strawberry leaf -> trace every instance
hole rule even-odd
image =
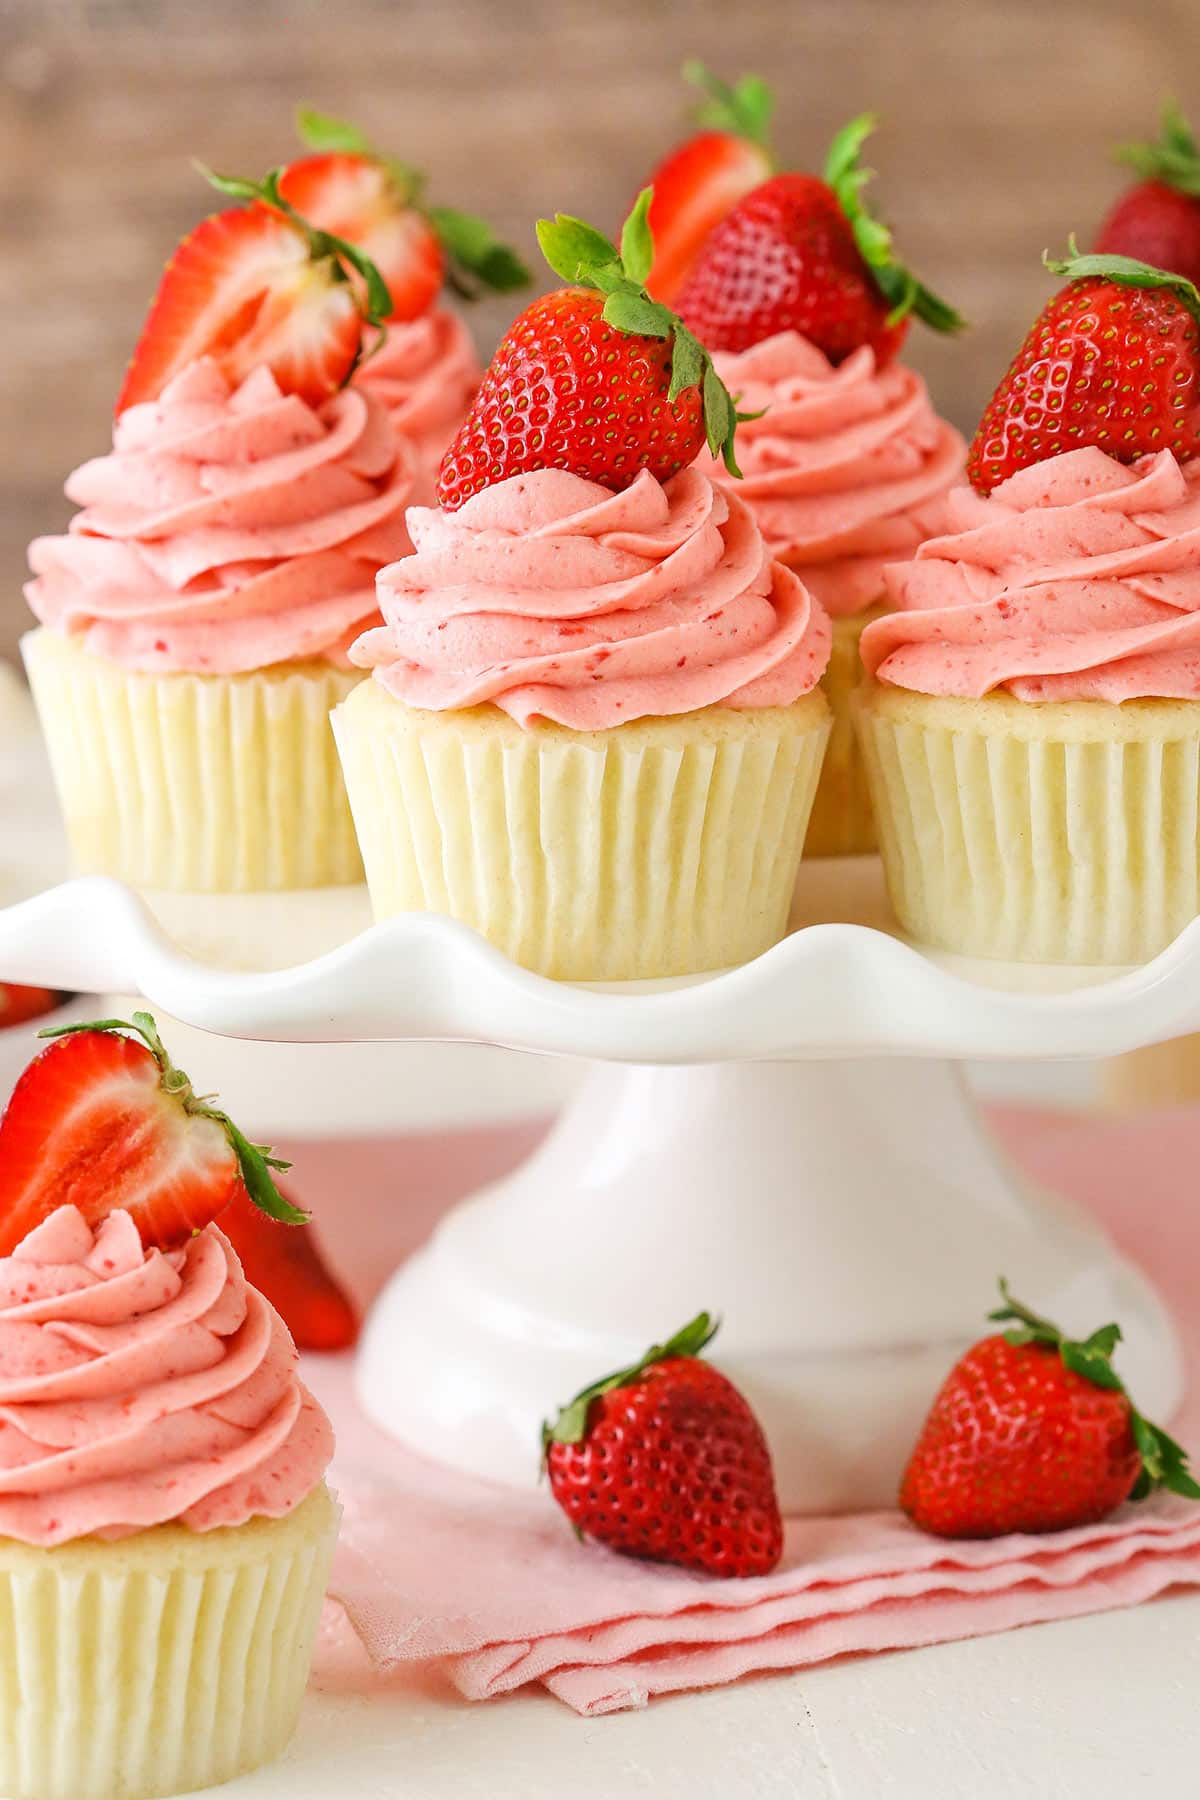
[[[1117,160],[1132,168],[1143,179],[1159,181],[1188,196],[1200,198],[1200,148],[1190,127],[1176,102],[1168,101],[1164,106],[1159,139],[1153,143],[1132,143],[1119,146],[1113,154]]]
[[[704,1310],[663,1343],[654,1345],[635,1363],[586,1387],[560,1411],[555,1421],[542,1423],[543,1461],[552,1443],[572,1444],[581,1442],[585,1436],[591,1402],[602,1395],[633,1384],[653,1365],[672,1358],[699,1356],[716,1334],[720,1323]]]
[[[626,333],[661,338],[671,337],[673,323],[669,310],[642,294],[619,287],[607,298],[603,311],[605,321]]]
[[[940,333],[954,333],[965,328],[966,322],[956,309],[917,279],[896,257],[891,231],[869,211],[862,193],[875,173],[861,166],[858,159],[863,145],[878,124],[874,115],[862,114],[836,133],[827,156],[824,178],[834,192],[853,233],[860,254],[881,295],[890,305],[888,324],[892,326],[911,314]]]
[[[498,238],[487,223],[480,217],[451,208],[429,207],[426,214],[436,233],[450,264],[452,277],[458,290],[473,299],[483,288],[502,294],[526,286],[531,278],[530,271],[513,248]]]
[[[701,90],[707,97],[693,109],[697,122],[711,129],[728,132],[769,148],[771,118],[774,107],[774,96],[770,87],[759,75],[745,74],[731,85],[718,77],[698,59],[689,59],[683,66],[683,79]]]
[[[1068,252],[1065,258],[1052,258],[1047,250],[1043,255],[1044,266],[1052,273],[1063,277],[1070,282],[1087,279],[1104,279],[1117,285],[1135,288],[1173,290],[1190,313],[1200,324],[1200,292],[1190,280],[1180,275],[1118,254],[1100,253],[1080,254],[1073,234],[1068,241]]]
[[[310,149],[320,152],[338,152],[374,156],[371,143],[363,132],[352,124],[312,108],[298,107],[296,113],[296,126],[302,142]]]
[[[549,266],[567,282],[596,286],[595,280],[588,277],[590,271],[621,263],[620,255],[615,245],[594,227],[570,215],[556,214],[554,220],[538,220],[536,228],[538,243]]]
[[[653,197],[653,187],[645,187],[639,194],[633,208],[623,224],[620,243],[620,258],[628,279],[642,286],[648,278],[654,261],[654,245],[652,232],[648,222],[648,210]]]

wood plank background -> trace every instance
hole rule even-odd
[[[1122,178],[1106,157],[1111,142],[1151,131],[1162,96],[1172,90],[1200,117],[1198,0],[685,0],[430,0],[74,0],[0,0],[0,654],[11,653],[26,616],[20,593],[28,537],[66,521],[61,480],[81,458],[105,448],[112,397],[164,258],[208,204],[187,159],[254,173],[290,154],[293,104],[301,100],[359,120],[383,146],[430,169],[437,198],[483,211],[532,253],[532,219],[558,207],[611,224],[681,124],[680,61],[695,53],[729,74],[755,68],[773,79],[779,96],[778,148],[799,166],[816,166],[836,125],[869,106],[886,122],[873,147],[878,199],[910,261],[973,318],[975,330],[954,344],[914,333],[910,355],[929,377],[941,408],[968,430],[1049,285],[1038,263],[1043,248],[1091,231]],[[475,323],[486,351],[513,308],[481,308]]]

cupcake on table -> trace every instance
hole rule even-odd
[[[441,468],[438,507],[409,511],[414,552],[380,573],[382,624],[353,645],[351,659],[374,674],[335,713],[336,732],[377,916],[428,909],[462,919],[520,963],[551,976],[589,981],[663,977],[725,967],[756,955],[782,936],[828,731],[828,708],[818,685],[829,658],[830,625],[799,576],[772,560],[748,506],[693,465],[704,443],[734,465],[735,407],[701,343],[643,285],[653,257],[646,190],[626,223],[619,249],[592,227],[562,216],[537,228],[546,260],[572,285],[536,301],[511,327]]]
[[[173,893],[236,894],[338,886],[362,880],[362,869],[327,714],[358,680],[346,649],[375,615],[374,574],[409,547],[403,510],[417,488],[429,441],[398,432],[383,400],[359,379],[360,364],[394,310],[389,280],[405,295],[406,270],[428,257],[399,197],[379,196],[373,228],[388,253],[388,280],[364,251],[301,214],[287,198],[288,170],[257,183],[212,179],[241,205],[207,219],[183,241],[168,264],[118,398],[112,451],[73,473],[66,492],[81,508],[66,535],[34,541],[27,597],[43,628],[26,637],[25,656],[78,869]],[[456,418],[466,394],[452,362],[446,373]],[[304,176],[323,213],[334,207],[331,178],[324,195]]]
[[[0,1451],[0,1789],[15,1800],[144,1800],[225,1781],[279,1754],[296,1726],[337,1527],[338,1509],[323,1479],[333,1449],[329,1422],[297,1377],[297,1354],[280,1316],[248,1283],[219,1222],[232,1202],[255,1202],[284,1234],[298,1215],[276,1191],[271,1170],[285,1166],[249,1142],[171,1063],[150,1017],[139,1013],[133,1024],[72,1027],[28,1066],[0,1125]]]
[[[896,260],[890,234],[865,208],[860,150],[875,121],[864,115],[833,140],[823,176],[774,172],[767,145],[770,91],[752,76],[729,88],[697,65],[688,72],[711,92],[702,117],[708,128],[671,155],[656,176],[651,218],[657,254],[647,285],[656,296],[675,305],[688,327],[711,349],[715,368],[748,416],[738,433],[739,494],[752,510],[772,554],[795,570],[833,618],[833,651],[824,684],[835,721],[808,836],[808,855],[858,854],[876,847],[868,789],[850,718],[850,696],[860,677],[859,642],[863,627],[888,607],[883,567],[913,554],[923,539],[944,526],[943,498],[962,473],[964,446],[958,433],[935,413],[922,378],[896,360],[913,316],[942,333],[961,329],[963,320]],[[700,465],[719,482],[731,479],[719,462],[701,455]]]
[[[1117,255],[1077,255],[1048,266],[1068,283],[1038,318],[986,410],[968,457],[970,483],[950,497],[955,529],[924,544],[914,560],[887,573],[899,610],[868,626],[861,643],[867,678],[856,703],[892,898],[903,927],[925,943],[970,955],[1063,964],[1131,964],[1156,956],[1200,911],[1200,294],[1184,277]]]
[[[357,375],[358,384],[382,401],[396,430],[414,448],[415,466],[410,504],[432,504],[441,457],[466,417],[483,371],[465,321],[441,300],[447,286],[458,299],[474,300],[485,292],[507,293],[529,285],[529,272],[517,254],[480,217],[424,201],[424,172],[377,151],[359,128],[310,109],[300,109],[297,126],[311,153],[292,162],[280,177],[281,193],[313,224],[355,244],[370,257],[387,281],[391,308],[382,342],[369,342]]]

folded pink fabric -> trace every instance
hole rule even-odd
[[[896,1512],[790,1520],[783,1563],[769,1578],[721,1582],[579,1546],[545,1491],[516,1492],[445,1471],[402,1449],[374,1429],[355,1408],[349,1359],[308,1358],[304,1374],[336,1422],[338,1450],[332,1476],[346,1510],[331,1590],[366,1653],[363,1678],[415,1659],[439,1659],[464,1696],[484,1699],[536,1681],[580,1713],[595,1714],[644,1704],[652,1695],[727,1682],[749,1672],[802,1666],[837,1656],[976,1636],[1034,1622],[1134,1604],[1176,1585],[1200,1585],[1200,1507],[1166,1497],[1126,1508],[1100,1525],[1059,1534],[956,1544],[925,1537]],[[994,1121],[1008,1148],[1036,1180],[1089,1206],[1164,1292],[1184,1332],[1192,1399],[1176,1426],[1187,1443],[1200,1445],[1200,1316],[1193,1297],[1200,1260],[1200,1204],[1187,1174],[1200,1148],[1200,1111],[1183,1110],[1125,1122],[1007,1111]],[[331,1630],[318,1663],[318,1680],[355,1684],[348,1635]],[[497,1158],[510,1162],[514,1144],[497,1140]],[[469,1154],[479,1162],[480,1135],[473,1133]]]

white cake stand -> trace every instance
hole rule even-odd
[[[1108,1056],[1200,1028],[1200,920],[1154,963],[1132,971],[1040,971],[935,958],[889,931],[877,863],[815,864],[803,874],[793,934],[752,965],[699,980],[595,989],[551,982],[517,968],[460,924],[413,914],[361,932],[309,962],[264,973],[223,971],[185,955],[130,892],[104,879],[77,880],[0,911],[0,978],[143,995],[148,1004],[211,1033],[271,1041],[462,1040],[591,1059],[598,1067],[526,1166],[453,1211],[377,1302],[360,1355],[360,1394],[369,1412],[394,1435],[440,1461],[522,1484],[536,1478],[539,1422],[556,1404],[706,1306],[724,1317],[717,1356],[758,1408],[775,1452],[782,1500],[790,1511],[888,1504],[925,1408],[955,1354],[977,1335],[1000,1273],[1033,1305],[1080,1332],[1117,1317],[1127,1331],[1122,1365],[1145,1410],[1168,1420],[1181,1396],[1181,1362],[1172,1327],[1156,1295],[1091,1222],[1051,1197],[1029,1192],[980,1128],[957,1059]],[[250,901],[261,923],[287,914],[287,899]]]

